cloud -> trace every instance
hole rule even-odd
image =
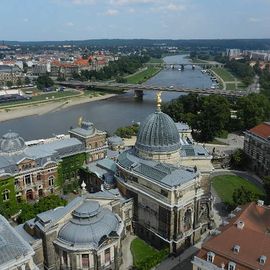
[[[154,3],[158,1],[156,0],[110,0],[110,3],[114,5],[123,5],[138,4],[143,4]]]
[[[186,10],[186,6],[184,4],[180,4],[168,3],[170,4],[156,6],[151,8],[150,10],[153,12],[180,12]]]
[[[167,9],[169,11],[182,11],[186,9],[186,6],[184,5],[171,3],[169,4],[166,6],[165,5],[165,9]]]
[[[29,22],[29,18],[25,18],[24,17],[23,22]]]
[[[75,26],[74,25],[74,23],[72,22],[68,22],[67,21],[66,26],[71,27]]]
[[[259,22],[263,19],[255,17],[251,17],[247,20],[249,20],[249,22],[253,22],[254,23]]]
[[[115,16],[120,12],[118,10],[114,9],[108,9],[104,14],[104,15],[109,16]]]
[[[96,3],[96,1],[94,0],[69,0],[72,4],[81,5],[87,5]]]

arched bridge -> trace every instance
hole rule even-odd
[[[59,85],[68,87],[77,88],[92,88],[109,89],[130,90],[134,90],[135,96],[139,97],[143,97],[143,91],[150,91],[148,90],[156,91],[171,92],[190,93],[194,93],[203,95],[218,94],[223,96],[234,97],[239,97],[247,95],[246,91],[235,91],[215,89],[185,88],[177,86],[161,86],[141,84],[128,84],[124,83],[106,82],[90,82],[72,81],[67,82],[57,82]]]

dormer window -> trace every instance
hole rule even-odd
[[[212,252],[208,252],[207,255],[207,261],[213,263],[214,261],[215,254]]]
[[[237,254],[240,252],[240,246],[238,245],[234,245],[233,247],[233,251],[236,255]]]
[[[229,262],[228,266],[228,270],[235,270],[236,268],[236,264],[233,262]]]
[[[238,221],[237,224],[237,228],[242,230],[243,229],[245,224],[244,223],[243,221]]]
[[[267,257],[263,255],[261,257],[260,255],[259,262],[261,265],[264,265],[266,262]]]

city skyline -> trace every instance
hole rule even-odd
[[[23,4],[18,0],[2,0],[0,14],[1,40],[32,41],[97,39],[104,38],[124,38],[177,39],[184,39],[255,38],[270,38],[269,24],[270,19],[267,13],[270,7],[270,0],[229,0],[225,3],[222,1],[206,0],[202,3],[198,0],[112,0],[49,0],[41,1],[25,0]]]

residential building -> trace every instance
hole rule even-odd
[[[250,165],[252,169],[259,175],[264,176],[270,175],[270,122],[265,122],[245,132],[244,147],[244,151],[250,159]]]
[[[46,74],[51,72],[51,65],[48,61],[48,63],[38,63],[33,65],[32,68],[32,74],[35,76],[39,76],[46,75]]]
[[[238,207],[230,214],[228,218],[213,234],[207,241],[203,243],[202,247],[198,253],[194,258],[192,262],[193,266],[193,270],[220,270],[224,269],[231,270],[265,270],[270,268],[270,237],[269,233],[270,221],[270,208],[264,205],[263,201],[258,201],[258,203],[253,202],[244,206]]]
[[[17,84],[18,79],[22,77],[22,72],[17,66],[1,65],[0,66],[0,86],[3,86],[7,84],[7,82],[10,82],[15,85],[16,84]]]
[[[24,269],[33,270],[39,270],[33,261],[34,251],[32,247],[24,240],[8,222],[1,214],[0,217],[0,270],[20,270]]]

